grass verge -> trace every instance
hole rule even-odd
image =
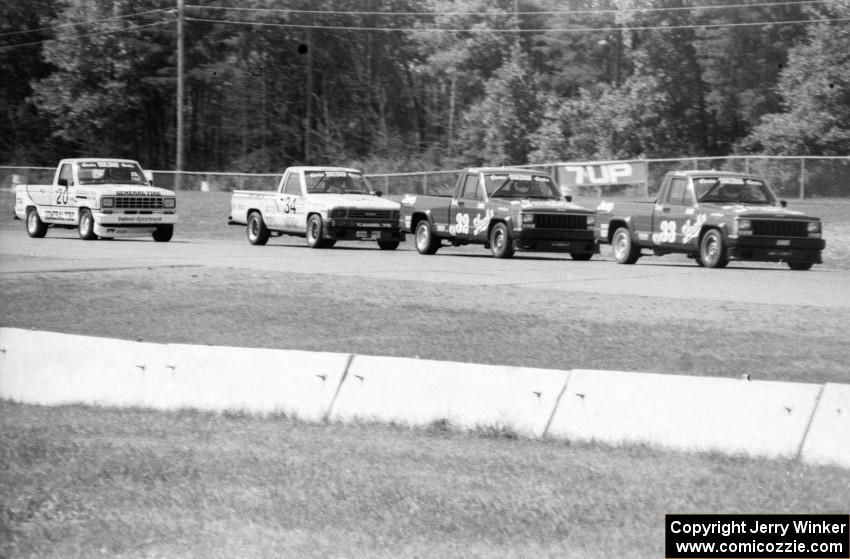
[[[398,557],[662,557],[664,514],[693,512],[840,513],[850,508],[846,470],[807,466],[784,460],[755,460],[715,455],[682,455],[640,447],[620,448],[506,437],[487,429],[462,433],[439,425],[424,430],[378,425],[308,424],[282,417],[262,418],[208,414],[188,411],[170,413],[73,407],[46,408],[0,402],[0,555],[51,557]]]

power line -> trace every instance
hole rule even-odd
[[[784,1],[720,5],[638,8],[579,10],[485,12],[450,11],[446,12],[413,12],[403,11],[399,12],[365,11],[338,11],[302,10],[279,8],[257,8],[218,6],[186,5],[186,8],[210,10],[244,11],[262,13],[271,13],[301,15],[338,15],[383,16],[389,17],[400,16],[424,16],[428,17],[443,16],[500,16],[567,15],[593,15],[627,13],[642,13],[684,11],[691,11],[761,7],[802,5],[822,3],[826,0],[786,0]]]
[[[51,42],[60,42],[102,35],[106,35],[125,32],[129,30],[125,28],[123,29],[119,29],[96,32],[49,39],[26,43],[19,43],[10,45],[0,46],[0,51],[10,50],[14,48],[38,45]],[[172,22],[169,20],[163,20],[163,21],[145,24],[136,25],[131,29],[138,29],[160,25]]]
[[[16,31],[0,33],[0,38],[8,36],[31,33],[42,31],[51,31],[66,27],[94,24],[120,20],[138,16],[161,12],[168,12],[172,10],[161,8],[152,10],[108,18],[79,22],[60,24],[52,26]]]
[[[490,28],[445,28],[423,27],[414,28],[388,27],[344,26],[294,24],[211,19],[186,17],[186,21],[191,21],[222,24],[244,25],[305,29],[319,29],[339,31],[417,32],[426,32],[430,31],[454,33],[543,33],[562,32],[567,33],[594,32],[667,30],[709,28],[747,27],[760,26],[840,22],[850,21],[850,17],[846,18],[836,18],[751,22],[677,25],[634,26],[618,26],[527,29],[505,28],[494,29]]]

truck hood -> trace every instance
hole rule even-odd
[[[355,194],[313,194],[308,197],[311,203],[324,206],[328,208],[339,207],[345,207],[372,210],[398,210],[400,206],[398,202],[371,195]]]
[[[112,196],[147,197],[160,196],[176,196],[175,191],[157,187],[139,186],[122,184],[108,185],[99,185],[96,187],[79,187],[77,191],[77,195],[89,196],[93,197]]]
[[[721,212],[725,214],[734,214],[739,217],[766,218],[793,218],[797,219],[801,218],[816,219],[808,216],[802,212],[788,209],[776,206],[754,205],[746,205],[742,204],[728,205],[711,204],[709,205],[701,205],[696,212],[707,210],[711,212]]]

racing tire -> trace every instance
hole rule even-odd
[[[813,262],[796,262],[786,262],[791,270],[800,271],[806,271],[811,269],[813,265]]]
[[[492,227],[490,234],[490,247],[492,255],[496,258],[509,258],[513,256],[514,252],[514,247],[506,224],[502,222],[498,222]]]
[[[159,225],[155,230],[152,235],[154,241],[159,242],[166,242],[170,241],[173,236],[174,228],[173,224],[165,224],[163,225]]]
[[[309,218],[307,224],[306,237],[307,243],[310,248],[327,248],[331,246],[322,236],[323,228],[323,222],[321,217],[317,214],[312,214]]]
[[[89,209],[83,207],[80,211],[78,226],[79,237],[83,240],[93,240],[97,239],[97,235],[94,232],[94,220]]]
[[[436,253],[440,247],[441,243],[439,239],[433,235],[430,223],[427,219],[422,219],[416,223],[414,238],[417,251],[423,255],[432,255]]]
[[[400,241],[394,240],[388,240],[383,241],[377,241],[379,248],[383,250],[394,250],[398,248]]]
[[[593,253],[570,253],[572,259],[578,261],[588,261],[592,259]]]
[[[46,234],[48,227],[40,218],[36,209],[31,207],[27,209],[26,218],[26,227],[29,237],[34,238],[43,238]]]
[[[703,267],[710,268],[724,268],[729,262],[726,248],[723,241],[722,235],[718,229],[709,229],[703,236],[700,241],[700,249],[698,258]]]
[[[266,226],[260,212],[254,211],[248,217],[246,228],[246,233],[249,243],[253,245],[264,245],[267,243],[270,236],[270,232]]]
[[[630,231],[627,227],[620,227],[615,231],[611,241],[613,255],[616,262],[620,264],[634,264],[640,257],[640,248],[633,243]]]

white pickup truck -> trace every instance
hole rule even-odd
[[[171,240],[177,219],[176,197],[173,191],[155,187],[136,161],[123,159],[86,158],[62,159],[56,169],[52,185],[19,184],[15,190],[15,217],[24,220],[29,237],[40,238],[45,236],[49,227],[78,229],[80,238],[86,240],[101,238],[127,237],[152,235],[154,241],[165,242]]]
[[[374,240],[382,250],[395,250],[404,238],[399,222],[400,204],[380,197],[380,192],[374,193],[361,171],[351,168],[333,167],[297,166],[287,168],[276,192],[237,190],[232,193],[229,225],[246,225],[248,241],[254,245],[265,245],[270,236],[291,235],[305,237],[310,248],[332,247],[337,240]]]

